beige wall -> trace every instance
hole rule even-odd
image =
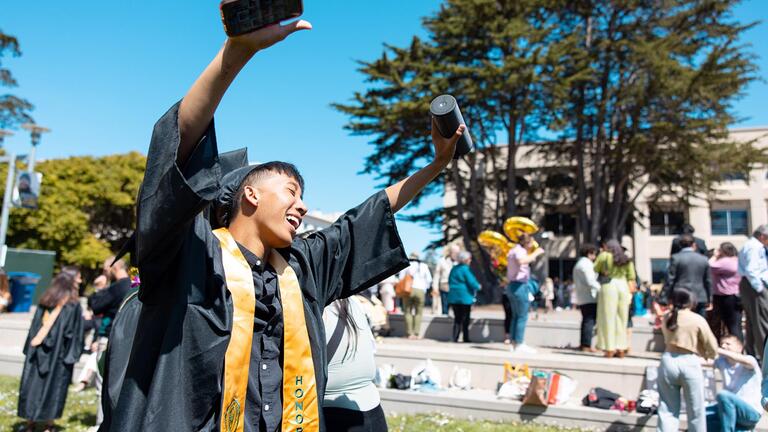
[[[717,186],[715,195],[708,200],[702,199],[694,200],[687,212],[687,220],[696,230],[695,235],[704,239],[708,248],[715,248],[724,241],[730,241],[740,248],[747,239],[744,235],[733,236],[711,235],[711,225],[710,210],[735,206],[744,207],[748,210],[750,234],[758,225],[768,223],[768,184],[766,167],[760,167],[751,172],[749,181],[725,181]],[[646,218],[637,220],[634,226],[634,240],[628,236],[623,239],[623,244],[633,252],[638,274],[643,280],[651,280],[651,259],[668,259],[673,236],[663,236],[651,235],[648,206],[644,199],[650,196],[650,190],[638,200],[637,207]],[[520,171],[557,168],[557,163],[543,160],[540,156],[532,155],[524,148],[519,151],[516,159]],[[731,137],[736,140],[743,141],[755,139],[759,147],[768,148],[768,127],[758,128],[731,129]],[[549,257],[576,258],[573,239],[569,237],[555,238],[549,244]],[[455,195],[452,190],[447,190],[443,202],[446,206],[455,205]],[[506,160],[506,148],[502,148],[497,159],[502,161]]]

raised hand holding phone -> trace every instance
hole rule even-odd
[[[299,17],[303,12],[303,5],[301,0],[222,0],[220,6],[221,18],[227,35],[231,37],[240,36],[268,26]]]
[[[232,42],[253,52],[266,48],[282,40],[295,31],[312,29],[311,24],[304,20],[295,21],[282,26],[281,22],[299,17],[303,11],[302,0],[222,0],[220,4],[221,17],[225,32]]]

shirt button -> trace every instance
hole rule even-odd
[[[262,370],[266,370],[267,369],[267,365],[266,364],[262,364]]]
[[[269,404],[265,404],[264,406],[264,410],[267,411],[269,411]]]

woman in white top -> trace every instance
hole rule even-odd
[[[378,293],[381,300],[388,313],[393,313],[395,310],[395,301],[396,295],[394,286],[397,282],[397,279],[394,275],[389,277],[383,281],[379,283],[379,291]]]
[[[378,391],[373,381],[376,373],[375,354],[375,342],[364,310],[355,297],[335,301],[325,309],[323,317],[325,328],[328,352],[328,378],[323,405],[323,412],[328,430],[336,432],[384,432],[388,430]]]
[[[406,333],[409,339],[418,339],[419,337],[426,291],[431,287],[432,281],[432,275],[427,265],[421,261],[418,252],[412,252],[409,257],[410,261],[410,266],[399,273],[398,278],[401,280],[409,274],[412,278],[411,292],[409,296],[402,299],[404,317],[406,328]]]

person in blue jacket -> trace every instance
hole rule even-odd
[[[454,313],[453,336],[453,341],[458,342],[460,332],[463,332],[463,342],[469,343],[469,327],[471,307],[475,300],[476,293],[482,288],[469,267],[471,260],[471,254],[466,251],[461,251],[458,256],[458,264],[453,267],[450,273],[448,282],[449,286],[448,302]]]

